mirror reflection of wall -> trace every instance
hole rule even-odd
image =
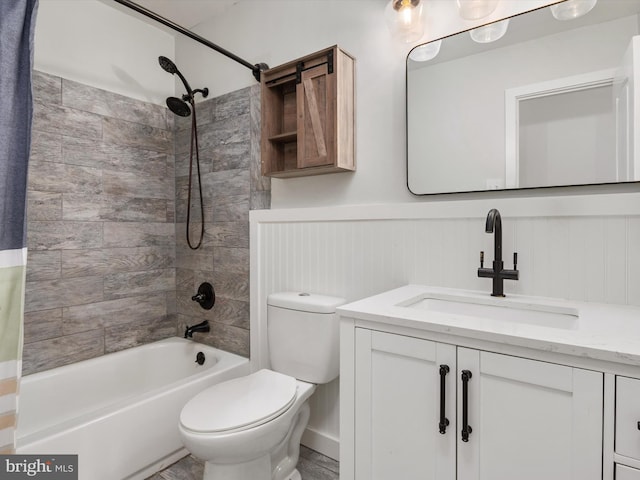
[[[518,163],[519,167],[517,187],[536,187],[542,185],[557,185],[588,184],[617,181],[615,161],[603,162],[599,159],[615,159],[615,112],[613,106],[613,87],[610,85],[534,98],[520,102],[519,109],[518,134]]]
[[[626,68],[626,83],[633,85],[629,78],[634,66],[622,68],[623,58],[632,38],[640,33],[639,22],[640,0],[600,0],[594,9],[581,19],[560,22],[545,8],[512,18],[505,36],[494,43],[479,44],[472,41],[468,31],[443,39],[437,56],[428,61],[407,60],[408,170],[408,187],[414,194],[423,194],[617,182],[640,179],[628,175],[633,169],[633,107],[625,108],[634,101],[633,88],[627,89],[625,98],[616,93]],[[595,75],[608,77],[591,83],[586,87],[564,88],[562,95],[543,94],[519,98],[514,108],[512,92],[535,86]],[[625,150],[631,152],[626,159],[620,156]]]

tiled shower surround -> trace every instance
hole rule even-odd
[[[258,84],[197,104],[198,133],[204,206],[205,234],[200,249],[190,250],[186,240],[186,228],[190,138],[192,117],[176,117],[176,275],[177,309],[179,334],[183,334],[185,325],[191,325],[209,319],[212,331],[207,334],[193,334],[202,342],[249,357],[249,209],[262,209],[270,207],[270,180],[260,175],[260,90]],[[190,239],[193,246],[200,240],[200,204],[197,189],[194,159]],[[217,302],[212,310],[203,310],[192,298],[201,282],[211,282],[214,286]]]
[[[23,375],[86,359],[183,333],[185,326],[208,318],[213,321],[211,334],[196,334],[198,340],[247,356],[249,352],[248,263],[248,208],[269,208],[269,184],[261,181],[259,174],[258,126],[251,123],[259,122],[259,88],[247,88],[198,105],[206,232],[202,248],[192,253],[185,244],[186,182],[188,170],[189,124],[175,121],[168,109],[46,74],[34,72],[35,115],[28,189],[28,252]],[[201,281],[208,281],[216,287],[217,301],[213,311],[206,312],[189,300]],[[199,208],[191,214],[198,221]]]

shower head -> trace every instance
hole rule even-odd
[[[191,110],[188,104],[183,100],[179,98],[173,97],[168,97],[166,100],[167,107],[175,114],[179,116],[186,117],[191,116]]]
[[[171,74],[175,74],[179,72],[175,64],[171,60],[166,57],[162,56],[159,56],[158,58],[160,66],[167,72]]]
[[[169,109],[175,114],[184,117],[191,115],[191,109],[187,102],[190,102],[195,109],[193,101],[196,93],[200,93],[203,97],[207,97],[209,92],[208,88],[192,90],[190,86],[173,61],[164,56],[160,56],[157,58],[162,69],[171,74],[178,75],[184,85],[187,92],[182,98],[172,97],[167,98],[166,103]]]
[[[173,61],[163,56],[157,58],[162,69],[171,74],[178,75],[187,91],[187,95],[190,97],[194,94],[189,84],[181,73],[176,66]]]

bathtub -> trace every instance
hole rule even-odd
[[[181,443],[178,428],[179,414],[184,404],[198,392],[211,385],[249,373],[248,359],[211,347],[176,337],[23,377],[20,385],[17,454],[78,454],[79,480],[99,480],[144,479],[187,454]],[[205,354],[205,362],[202,366],[195,362],[198,351]]]

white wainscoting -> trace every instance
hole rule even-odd
[[[486,215],[490,208],[498,208],[502,215],[503,237],[503,256],[506,268],[511,268],[512,251],[518,251],[519,281],[505,281],[505,292],[595,302],[640,305],[640,193],[562,197],[496,199],[256,211],[251,211],[251,356],[254,369],[269,366],[266,339],[266,296],[276,291],[306,291],[343,297],[352,301],[409,283],[489,291],[492,281],[476,277],[480,251],[485,250],[485,266],[493,260],[493,235],[484,232]],[[303,443],[329,456],[338,458],[339,424],[338,381],[319,387],[311,401],[312,416]]]

